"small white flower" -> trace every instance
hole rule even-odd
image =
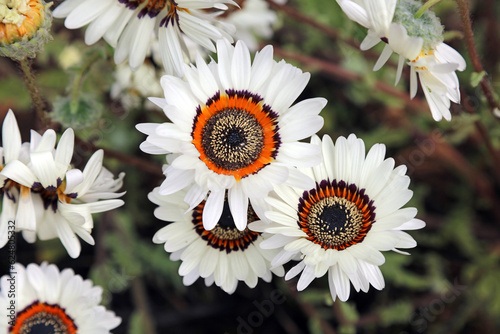
[[[417,89],[417,73],[425,96],[430,108],[433,117],[435,121],[439,121],[443,118],[450,122],[451,118],[450,107],[451,102],[460,103],[460,97],[459,82],[455,70],[463,71],[466,66],[465,60],[459,53],[445,43],[440,43],[433,50],[423,51],[414,59],[410,61],[411,70],[410,85],[410,92],[412,98],[416,95]]]
[[[312,142],[322,145],[323,163],[316,168],[300,169],[316,181],[316,186],[308,189],[302,188],[294,188],[283,185],[275,187],[276,196],[268,198],[268,203],[275,209],[266,213],[267,218],[273,223],[254,222],[248,226],[252,230],[275,234],[260,244],[262,249],[282,249],[271,263],[272,266],[281,265],[296,257],[303,259],[286,274],[285,279],[291,279],[302,272],[296,288],[300,291],[306,288],[314,279],[328,274],[330,291],[334,301],[337,295],[343,302],[349,298],[351,282],[356,291],[368,291],[370,284],[380,291],[384,286],[384,280],[379,267],[385,260],[381,252],[392,250],[399,252],[398,248],[411,248],[416,246],[415,240],[402,230],[421,229],[426,223],[414,218],[417,212],[416,208],[401,208],[412,198],[412,192],[407,188],[411,180],[405,174],[406,166],[395,167],[393,158],[384,159],[386,146],[379,144],[373,146],[365,157],[365,144],[353,134],[346,138],[340,137],[334,145],[330,137],[326,135],[321,142],[317,136],[313,136]]]
[[[288,183],[297,186],[312,185],[313,181],[296,170],[295,166],[313,166],[321,161],[319,147],[298,141],[312,135],[323,126],[323,118],[318,114],[327,102],[321,98],[309,99],[291,106],[307,84],[310,75],[283,61],[276,63],[273,59],[272,47],[268,46],[256,54],[252,65],[248,48],[240,40],[234,47],[221,39],[217,43],[218,63],[213,62],[207,65],[199,56],[197,60],[197,67],[186,67],[187,82],[172,76],[164,76],[161,81],[165,94],[165,99],[151,98],[154,103],[161,107],[172,123],[154,124],[139,124],[137,128],[149,136],[140,148],[147,153],[156,154],[176,153],[173,163],[165,170],[166,178],[160,188],[160,195],[172,194],[184,188],[189,187],[185,200],[193,209],[209,194],[203,214],[204,229],[210,230],[216,225],[222,213],[227,189],[230,210],[239,231],[246,228],[248,201],[259,217],[263,217],[262,202],[275,184]]]
[[[70,29],[76,29],[88,25],[85,35],[85,42],[89,45],[96,43],[99,39],[104,38],[115,50],[114,58],[117,65],[129,59],[130,68],[137,70],[144,60],[150,48],[152,35],[159,40],[163,63],[166,72],[173,75],[182,76],[182,65],[184,61],[183,50],[185,50],[184,41],[185,35],[201,46],[215,53],[214,41],[222,38],[232,42],[232,37],[226,32],[233,28],[224,24],[219,28],[214,26],[216,14],[203,12],[207,10],[223,11],[227,9],[226,4],[234,4],[232,0],[207,0],[203,1],[183,0],[167,0],[160,2],[152,0],[139,2],[134,0],[66,0],[53,11],[54,18],[66,18],[65,26]]]
[[[387,39],[390,26],[392,22],[397,2],[397,0],[337,0],[337,2],[349,18],[368,29],[367,35],[363,41],[360,48],[363,50],[368,50],[382,41],[387,43]]]
[[[82,334],[109,333],[121,323],[121,318],[116,316],[114,312],[108,311],[100,304],[102,297],[102,287],[94,286],[91,280],[83,280],[80,275],[76,275],[72,269],[65,269],[61,271],[54,265],[50,265],[45,262],[40,265],[30,264],[26,267],[16,263],[10,275],[2,276],[0,280],[0,306],[3,310],[0,319],[0,333],[30,333],[34,332],[53,333]],[[12,298],[9,293],[11,285],[11,277],[16,282],[16,302],[15,315],[10,325],[11,318],[5,314],[11,304]]]
[[[378,70],[385,64],[393,52],[399,54],[399,59],[396,77],[396,85],[400,80],[403,68],[407,59],[411,69],[410,95],[412,99],[417,91],[417,73],[419,74],[421,85],[429,105],[433,118],[437,121],[442,119],[451,120],[450,106],[451,102],[460,103],[459,82],[454,70],[464,71],[466,64],[462,56],[452,48],[442,42],[443,38],[442,34],[443,28],[434,13],[428,11],[418,18],[414,16],[421,5],[420,1],[410,0],[392,1],[376,0],[337,0],[342,9],[351,19],[368,28],[368,34],[360,47],[363,50],[371,48],[382,40],[387,43],[373,69]]]
[[[155,188],[148,196],[151,201],[159,206],[155,211],[155,216],[159,219],[172,222],[158,231],[153,238],[154,243],[164,243],[165,251],[171,253],[171,260],[183,260],[178,273],[183,277],[183,283],[188,286],[195,282],[200,277],[204,278],[207,287],[214,283],[231,295],[237,287],[238,281],[243,281],[251,288],[255,287],[260,277],[267,282],[271,281],[273,273],[283,277],[284,271],[281,266],[270,271],[270,261],[279,252],[274,250],[264,250],[259,248],[259,244],[265,239],[261,233],[251,231],[247,228],[242,231],[237,229],[228,207],[227,198],[224,202],[224,208],[220,219],[214,228],[210,231],[204,230],[202,218],[205,205],[205,201],[203,201],[191,211],[183,199],[186,194],[186,190],[170,195],[159,195],[159,188]],[[248,210],[249,222],[258,219],[250,206]]]
[[[116,199],[125,193],[115,193],[122,185],[123,174],[116,180],[112,179],[102,165],[103,154],[102,150],[95,152],[88,162],[83,172],[77,169],[73,169],[70,164],[73,153],[74,139],[73,129],[69,129],[64,132],[55,150],[56,136],[54,130],[48,130],[41,136],[32,130],[28,159],[11,160],[1,171],[1,177],[15,183],[13,187],[18,189],[18,207],[15,219],[16,231],[22,231],[24,238],[29,242],[34,242],[37,236],[42,240],[59,238],[71,257],[75,258],[79,256],[81,250],[81,246],[76,234],[89,244],[94,244],[94,240],[90,234],[93,227],[93,220],[91,214],[107,211],[123,205],[123,201]],[[2,209],[2,216],[5,209],[6,215],[13,210],[7,206]]]

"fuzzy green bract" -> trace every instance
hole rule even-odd
[[[415,18],[415,15],[422,5],[421,1],[411,0],[399,0],[395,10],[393,21],[400,24],[405,27],[409,36],[414,37],[421,37],[424,41],[423,48],[428,50],[434,48],[435,46],[443,41],[443,31],[444,29],[439,19],[434,12],[427,10],[419,19]]]

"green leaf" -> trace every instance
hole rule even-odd
[[[139,334],[144,333],[144,331],[145,325],[143,320],[144,318],[142,314],[142,311],[136,310],[134,312],[130,318],[128,334]]]
[[[309,319],[308,328],[309,326],[309,332],[312,334],[322,334],[323,332],[321,326],[320,321],[318,318],[314,317]]]
[[[401,300],[391,305],[383,307],[379,309],[379,313],[381,320],[382,325],[386,327],[395,324],[399,324],[406,323],[410,317],[413,311],[413,305],[411,301],[405,300]]]
[[[352,323],[356,322],[359,318],[359,314],[354,303],[344,302],[340,302],[339,305],[341,309],[342,313],[347,321],[350,323]]]
[[[356,332],[356,327],[353,325],[342,325],[341,327],[340,325],[339,332],[341,334],[355,334]]]
[[[479,73],[475,72],[472,73],[470,78],[470,82],[473,88],[478,86],[480,82],[487,73],[484,71],[483,71]]]

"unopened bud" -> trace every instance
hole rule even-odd
[[[34,58],[36,54],[42,51],[45,44],[52,39],[50,32],[52,17],[49,8],[52,3],[47,4],[42,0],[0,0],[0,56],[8,57],[19,61],[27,57]]]

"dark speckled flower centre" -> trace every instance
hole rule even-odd
[[[231,175],[237,180],[258,172],[276,158],[281,141],[279,136],[278,115],[267,105],[263,103],[261,97],[246,91],[236,91],[228,90],[224,92],[219,92],[209,99],[205,105],[198,107],[197,114],[193,121],[192,142],[200,154],[200,160],[204,162],[208,168],[218,174]]]
[[[357,243],[362,242],[375,220],[375,208],[367,195],[364,194],[364,189],[359,190],[354,184],[349,185],[342,181],[338,183],[335,180],[331,182],[325,180],[309,191],[305,191],[299,202],[298,215],[298,225],[308,236],[308,240],[320,245],[325,249],[333,249],[342,250]]]
[[[254,116],[235,109],[226,109],[210,118],[204,128],[202,136],[202,145],[208,157],[217,167],[227,169],[233,171],[249,166],[256,161],[262,151],[264,137],[262,128]]]

